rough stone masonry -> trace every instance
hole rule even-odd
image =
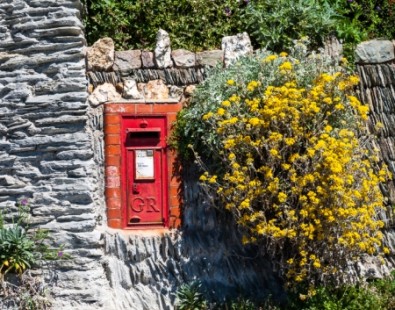
[[[222,299],[247,291],[253,296],[280,295],[281,287],[269,261],[255,255],[255,248],[245,249],[238,241],[238,235],[229,223],[230,219],[209,206],[200,192],[193,169],[184,172],[183,229],[160,233],[148,232],[143,235],[108,229],[105,219],[103,172],[102,102],[97,102],[97,106],[88,104],[88,96],[85,57],[86,44],[80,17],[81,4],[79,0],[1,0],[0,5],[0,208],[12,214],[19,199],[26,197],[31,201],[32,220],[35,225],[50,229],[57,244],[64,244],[72,259],[59,262],[50,287],[54,309],[138,309],[174,309],[176,289],[183,283],[199,279],[207,285],[212,296]],[[162,74],[151,67],[163,67],[163,72],[172,78],[181,72],[196,72],[191,69],[177,70],[165,67],[171,64],[165,59],[149,64],[151,52],[141,51],[142,66],[152,71],[135,71],[142,76]],[[395,239],[390,228],[388,242],[394,249]],[[119,63],[130,53],[118,52]],[[135,83],[128,82],[127,88],[135,89]],[[100,72],[95,76],[106,77],[107,72]],[[126,69],[128,74],[136,68]],[[224,50],[230,49],[224,43]]]
[[[30,199],[34,224],[51,229],[57,244],[65,244],[74,259],[61,265],[53,291],[55,298],[54,304],[64,309],[68,307],[78,308],[79,304],[99,302],[104,305],[109,287],[100,260],[102,253],[100,240],[101,235],[95,228],[97,221],[97,190],[98,186],[95,175],[98,168],[93,160],[92,133],[88,131],[87,99],[84,52],[85,42],[82,25],[79,18],[80,2],[71,0],[31,0],[21,1],[5,0],[0,2],[0,207],[9,210],[14,208],[17,200],[26,197]]]
[[[267,294],[280,290],[269,263],[259,258],[252,259],[237,241],[238,237],[226,222],[217,221],[215,211],[204,203],[196,183],[185,183],[187,205],[184,210],[184,230],[159,234],[149,233],[142,235],[109,230],[106,225],[103,193],[102,118],[101,109],[89,106],[87,102],[88,97],[85,58],[86,43],[80,18],[81,3],[77,0],[1,0],[0,5],[0,208],[10,215],[15,211],[17,200],[26,197],[30,199],[33,224],[51,230],[57,244],[64,244],[73,259],[58,262],[50,287],[53,309],[170,309],[174,307],[176,289],[183,283],[198,279],[206,283],[213,295],[222,299],[247,289],[251,294]]]

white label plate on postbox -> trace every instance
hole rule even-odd
[[[136,150],[135,153],[135,163],[136,179],[154,179],[154,150]]]

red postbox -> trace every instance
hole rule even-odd
[[[124,116],[122,120],[123,161],[122,164],[123,172],[122,183],[124,209],[125,227],[131,227],[158,226],[166,226],[168,217],[168,209],[166,143],[166,118],[163,116],[151,116],[146,117],[142,116]]]

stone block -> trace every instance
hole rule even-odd
[[[114,41],[110,38],[102,38],[95,42],[87,51],[87,64],[88,70],[93,70],[106,71],[110,69],[113,65],[114,61]]]
[[[355,63],[383,63],[388,62],[394,60],[394,45],[392,41],[386,40],[380,40],[377,39],[373,40],[367,41],[358,45],[355,51]]]
[[[140,69],[142,65],[141,55],[141,51],[139,50],[130,50],[128,51],[116,51],[115,54],[115,58],[113,68],[114,71],[118,71],[122,73],[123,74],[129,74],[132,70],[136,69]]]
[[[252,54],[253,50],[250,39],[247,33],[245,31],[244,33],[240,33],[234,36],[228,36],[223,38],[221,47],[224,52],[224,64],[226,68],[228,66],[238,58],[245,55]]]
[[[153,100],[164,99],[168,99],[169,97],[169,90],[162,80],[153,80],[155,81],[150,81],[145,85],[144,90],[144,96],[146,100],[153,99]]]
[[[172,98],[179,99],[183,94],[183,88],[181,87],[179,87],[172,85],[169,90],[169,97]]]
[[[212,67],[217,65],[219,63],[223,63],[224,52],[221,50],[211,50],[213,51],[208,51],[198,52],[196,55],[196,65],[201,66],[208,66]]]
[[[156,46],[154,51],[155,59],[156,66],[159,68],[165,68],[172,67],[173,65],[171,58],[171,54],[170,37],[168,33],[162,29],[160,29],[157,34],[156,42]]]
[[[104,83],[104,84],[98,86],[88,98],[88,100],[91,105],[91,106],[96,107],[101,104],[105,102],[112,101],[118,101],[122,99],[122,97],[116,90],[115,86],[112,84],[108,83]]]
[[[171,52],[171,55],[175,65],[178,67],[183,68],[194,67],[196,63],[196,57],[195,53],[192,52],[184,49],[178,49]]]
[[[26,186],[27,185],[23,182],[18,180],[13,177],[8,175],[3,175],[5,176],[0,176],[0,186],[10,188],[22,188]]]
[[[196,87],[195,85],[187,85],[189,86],[185,87],[184,91],[184,95],[187,97],[191,97],[192,96],[194,91],[195,91]]]
[[[154,68],[155,66],[154,57],[154,53],[149,51],[142,51],[141,53],[142,67],[145,68]]]
[[[143,97],[143,96],[138,89],[136,82],[134,79],[125,79],[123,85],[124,85],[123,90],[123,97],[129,99],[142,99]]]

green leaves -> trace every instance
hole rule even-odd
[[[312,40],[313,46],[320,46],[324,37],[330,33],[334,28],[334,21],[335,12],[327,3],[313,0],[305,0],[291,1],[283,0],[275,1],[262,0],[255,1],[247,7],[243,16],[246,21],[246,27],[251,36],[254,41],[259,42],[259,45],[269,48],[271,50],[280,52],[284,50],[288,50],[291,47],[293,39],[297,39],[303,36],[309,36]]]
[[[2,214],[0,212],[0,283],[4,283],[4,276],[10,272],[15,272],[21,274],[27,269],[30,268],[41,260],[53,260],[66,257],[63,255],[62,248],[53,248],[46,243],[51,239],[49,231],[44,229],[30,229],[28,224],[29,210],[28,202],[25,198],[24,202],[18,204],[19,213],[16,219],[12,218],[12,224],[5,224]]]
[[[280,0],[276,1],[266,0],[235,1],[229,0],[148,0],[142,1],[120,0],[82,0],[85,6],[83,16],[89,45],[106,36],[113,38],[117,49],[128,49],[132,48],[153,49],[155,44],[157,31],[161,28],[169,32],[173,49],[182,48],[194,51],[219,48],[222,37],[246,31],[250,34],[253,45],[257,48],[265,47],[273,51],[280,52],[290,47],[293,40],[309,35],[313,48],[321,47],[323,39],[330,34],[334,34],[345,43],[352,46],[371,37],[384,37],[393,38],[395,31],[393,26],[395,18],[395,3],[389,0],[379,1],[374,0],[360,1],[332,0]]]
[[[189,284],[185,284],[181,286],[177,293],[178,305],[177,309],[182,310],[203,310],[208,309],[207,304],[203,296],[202,292],[202,286],[200,282],[193,282]]]
[[[244,4],[229,0],[222,1],[216,0],[203,0],[199,1],[185,0],[152,0],[148,1],[112,0],[104,0],[90,1],[84,0],[86,10],[83,19],[85,23],[88,42],[91,44],[100,38],[106,36],[113,37],[117,49],[142,48],[153,49],[155,42],[157,31],[161,28],[169,32],[173,48],[185,48],[193,51],[198,50],[218,48],[221,43],[221,38],[226,35],[230,35],[238,32],[240,23],[240,11]]]

